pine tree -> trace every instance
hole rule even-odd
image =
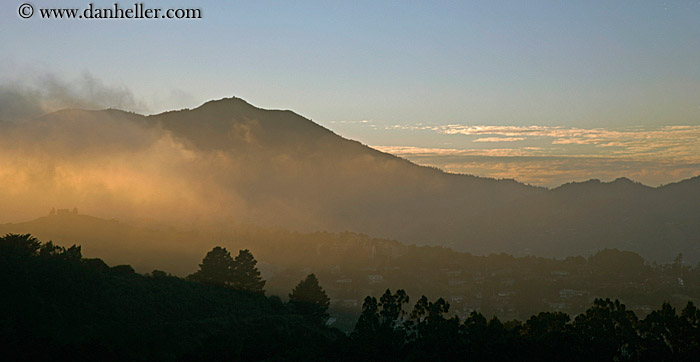
[[[253,292],[264,293],[264,289],[265,281],[261,279],[261,275],[256,266],[257,262],[248,249],[238,251],[239,255],[235,258],[232,264],[232,287],[236,289]]]
[[[306,278],[297,285],[289,295],[290,303],[297,311],[313,320],[323,323],[327,320],[328,316],[327,309],[328,311],[330,299],[320,285],[317,278],[314,274],[309,274]]]
[[[188,279],[202,283],[220,286],[232,286],[234,281],[233,268],[233,264],[234,262],[229,252],[224,248],[217,246],[207,253],[200,266],[200,270],[187,277]]]

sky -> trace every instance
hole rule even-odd
[[[700,150],[696,144],[700,131],[700,0],[691,1],[337,1],[138,1],[152,8],[202,8],[202,19],[90,19],[22,19],[17,9],[26,1],[35,7],[112,7],[115,1],[10,0],[0,3],[0,96],[0,106],[15,116],[23,114],[10,95],[29,94],[42,99],[42,112],[71,105],[83,108],[115,107],[148,114],[175,109],[192,108],[212,99],[237,96],[261,108],[290,109],[342,135],[422,164],[437,166],[448,171],[511,179],[547,186],[596,178],[608,180],[623,176],[654,186],[700,174]],[[134,2],[117,1],[122,8],[130,8]]]

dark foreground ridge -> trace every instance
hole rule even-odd
[[[204,259],[198,272],[186,280],[158,271],[145,275],[138,274],[128,265],[108,266],[99,259],[83,259],[79,246],[64,248],[49,242],[43,244],[29,235],[8,234],[0,239],[0,347],[6,360],[194,361],[265,360],[411,361],[430,360],[520,361],[526,360],[623,361],[693,361],[700,357],[700,311],[690,302],[679,314],[667,303],[641,321],[619,301],[597,299],[592,307],[572,320],[565,313],[539,313],[525,322],[489,320],[476,311],[464,320],[449,316],[449,304],[441,298],[433,302],[424,297],[419,298],[410,312],[404,310],[410,299],[403,290],[385,292],[379,299],[367,297],[354,331],[349,336],[326,326],[318,311],[328,307],[325,295],[312,274],[292,291],[288,304],[275,296],[265,296],[252,255],[244,249],[235,260],[223,248],[214,248]],[[309,291],[321,295],[315,299],[320,307],[309,313],[304,304]],[[246,278],[257,282],[246,287],[235,287]]]

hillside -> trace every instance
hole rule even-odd
[[[7,201],[0,212],[0,221],[23,221],[58,206],[78,207],[88,214],[127,221],[168,224],[180,228],[215,232],[231,224],[254,224],[303,231],[353,231],[409,243],[441,245],[478,254],[501,252],[549,256],[588,255],[607,246],[639,252],[644,257],[659,261],[670,261],[681,251],[690,263],[700,261],[700,183],[698,178],[656,188],[647,187],[623,178],[609,183],[594,181],[568,184],[551,190],[529,186],[510,180],[497,180],[465,175],[448,174],[433,168],[423,167],[344,138],[290,111],[262,110],[236,98],[209,102],[195,109],[168,112],[148,117],[114,110],[98,111],[69,110],[53,113],[31,121],[3,125],[1,163],[6,171],[0,174],[6,187],[0,193]]]
[[[51,361],[62,360],[85,361],[165,361],[282,360],[323,359],[322,354],[330,349],[334,341],[345,337],[341,333],[309,319],[276,297],[267,297],[260,293],[230,289],[186,281],[161,271],[146,275],[138,274],[128,265],[109,265],[97,258],[83,259],[79,246],[66,249],[52,244],[18,243],[26,239],[22,234],[0,237],[0,319],[0,341],[5,361]]]
[[[658,310],[647,309],[643,320],[619,300],[594,298],[585,312],[574,316],[561,312],[540,312],[520,320],[501,321],[500,317],[489,318],[477,309],[471,308],[462,316],[453,303],[454,299],[420,297],[415,300],[402,289],[364,298],[361,314],[354,317],[349,336],[325,324],[326,316],[312,311],[322,311],[326,308],[317,301],[283,301],[275,295],[267,297],[264,292],[238,288],[233,284],[216,284],[215,279],[179,278],[160,271],[139,275],[128,265],[109,266],[99,258],[83,258],[80,246],[63,247],[50,242],[43,243],[30,235],[9,234],[0,238],[0,330],[0,347],[6,360],[49,361],[68,359],[78,361],[228,361],[232,360],[261,361],[370,361],[461,360],[492,361],[550,361],[566,359],[576,361],[623,360],[648,361],[695,361],[700,351],[698,343],[700,312],[690,300],[680,310],[665,301]],[[599,271],[614,269],[623,261],[641,260],[630,252],[605,251],[588,260]],[[633,277],[639,265],[623,269],[624,278]],[[565,290],[563,298],[576,298],[577,290]],[[245,278],[232,272],[233,281]],[[318,293],[326,295],[316,283]]]
[[[138,273],[149,273],[155,269],[168,271],[181,277],[192,274],[202,262],[203,256],[217,244],[233,252],[248,248],[259,262],[258,266],[266,283],[265,288],[271,294],[285,298],[293,287],[309,273],[316,275],[331,299],[330,312],[334,320],[332,326],[345,331],[352,330],[365,295],[378,296],[387,289],[404,288],[410,295],[424,295],[431,299],[442,297],[449,301],[455,314],[464,317],[474,310],[501,318],[522,319],[538,311],[582,313],[595,298],[604,297],[619,299],[640,316],[648,314],[651,307],[667,301],[680,308],[686,301],[700,301],[700,267],[690,268],[681,257],[672,263],[656,265],[633,252],[602,248],[587,258],[573,255],[562,259],[535,257],[515,257],[504,253],[481,256],[455,251],[442,247],[405,245],[393,240],[373,238],[364,234],[319,232],[304,233],[242,225],[220,232],[182,231],[166,228],[138,226],[83,215],[62,213],[22,223],[0,225],[0,235],[29,233],[63,245],[81,244],[85,257],[101,257],[110,265],[131,264]]]

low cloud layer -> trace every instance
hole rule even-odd
[[[51,207],[64,208],[78,207],[81,212],[104,217],[169,219],[174,220],[191,220],[197,216],[219,215],[225,217],[237,212],[240,203],[234,190],[221,191],[223,176],[215,174],[212,170],[236,170],[236,157],[194,151],[154,122],[148,122],[144,116],[119,111],[99,112],[76,110],[64,110],[52,113],[39,119],[11,122],[0,125],[0,197],[4,206],[0,208],[0,222],[21,220],[45,214]]]
[[[392,153],[424,165],[434,166],[452,172],[499,178],[512,178],[526,183],[553,187],[571,181],[579,181],[595,178],[609,180],[624,176],[651,185],[664,184],[699,175],[700,173],[700,126],[675,126],[616,129],[596,128],[592,129],[537,126],[477,126],[448,125],[444,126],[427,126],[391,127],[396,129],[434,132],[437,140],[442,136],[464,136],[467,147],[453,148],[441,147],[374,146],[382,151]],[[470,141],[474,148],[468,147]]]

